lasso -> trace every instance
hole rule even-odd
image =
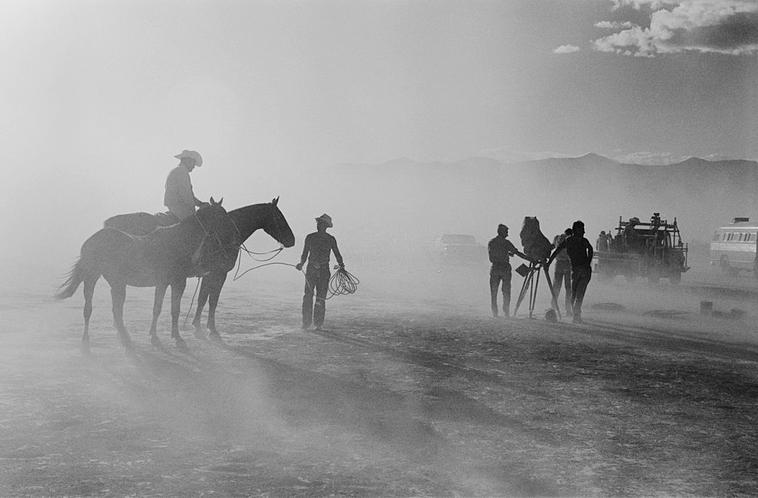
[[[248,250],[243,243],[240,247],[236,268],[232,281],[236,281],[240,279],[249,272],[266,266],[277,265],[289,266],[297,269],[296,265],[283,262],[274,262],[270,261],[279,255],[284,248],[283,246],[273,250],[260,253]],[[331,277],[328,284],[328,292],[326,300],[339,295],[347,295],[354,294],[357,290],[360,280],[354,275],[341,267],[335,266],[336,271]],[[256,261],[267,261],[267,262],[247,269],[240,274],[242,255],[243,251],[253,258]],[[201,282],[201,277],[198,277],[197,284],[189,307],[184,322],[185,327],[191,311]],[[308,279],[306,273],[302,268],[298,270],[303,274],[306,284],[315,294],[315,288]],[[253,255],[266,255],[273,254],[272,256],[261,260],[256,259]]]

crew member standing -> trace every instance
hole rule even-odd
[[[195,213],[195,207],[205,204],[194,196],[190,178],[190,174],[194,168],[202,165],[202,158],[198,152],[189,150],[184,150],[174,157],[180,160],[179,165],[172,169],[168,176],[165,184],[164,205],[168,208],[169,212],[177,218],[177,222],[189,217]]]
[[[511,280],[511,275],[510,256],[517,255],[526,260],[530,259],[526,255],[516,249],[516,248],[507,238],[509,231],[508,227],[503,224],[499,224],[497,230],[497,236],[490,240],[488,244],[488,249],[489,259],[492,264],[490,271],[491,308],[493,317],[498,317],[498,310],[497,295],[499,286],[502,282],[503,306],[503,315],[506,317],[510,316]]]
[[[565,308],[567,316],[572,314],[571,299],[572,294],[571,285],[571,262],[566,250],[564,249],[557,254],[556,258],[556,264],[554,272],[554,277],[553,288],[555,292],[555,298],[558,299],[561,291],[561,285],[563,282],[565,289]],[[553,243],[556,248],[572,234],[571,228],[567,228],[564,233],[556,236]]]
[[[338,248],[336,238],[326,232],[327,228],[333,227],[332,220],[326,213],[315,219],[317,231],[306,236],[300,263],[295,266],[300,271],[307,260],[306,279],[302,308],[302,326],[305,330],[313,323],[317,329],[321,329],[325,316],[325,302],[331,273],[329,266],[331,252],[333,252],[340,269],[344,269],[344,263]],[[314,291],[316,295],[315,306],[313,301]]]
[[[582,316],[581,318],[583,300],[587,286],[591,278],[591,264],[594,253],[591,243],[584,237],[585,231],[585,227],[583,221],[575,221],[572,226],[572,235],[567,238],[561,243],[555,249],[546,263],[548,267],[552,261],[561,251],[565,249],[569,257],[572,270],[571,279],[572,297],[571,301],[574,323],[582,323]]]
[[[605,231],[601,231],[596,242],[596,250],[599,251],[608,251],[609,247],[608,246],[608,239]]]

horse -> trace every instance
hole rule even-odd
[[[97,281],[102,275],[111,287],[113,317],[120,341],[128,352],[134,349],[124,323],[123,312],[127,286],[142,287],[155,287],[153,315],[150,331],[152,345],[161,346],[155,329],[167,287],[171,286],[172,292],[171,303],[172,328],[171,335],[179,349],[186,349],[186,344],[179,334],[178,323],[181,298],[185,288],[187,277],[215,271],[227,271],[233,267],[237,250],[241,241],[236,226],[222,205],[211,198],[209,204],[203,206],[193,215],[172,226],[158,228],[143,236],[135,236],[111,227],[104,227],[87,239],[82,246],[79,258],[55,297],[61,299],[71,297],[82,282],[85,301],[84,308],[84,332],[82,338],[83,350],[89,351],[89,323],[92,310],[92,299]]]
[[[256,231],[261,228],[269,235],[286,248],[294,246],[295,238],[284,216],[278,207],[278,196],[270,202],[250,205],[229,211],[229,216],[237,228],[241,244]],[[216,340],[220,338],[215,321],[215,314],[220,294],[227,277],[228,269],[217,267],[203,275],[198,297],[198,301],[193,323],[196,337],[204,337],[201,322],[203,309],[207,301],[209,305],[207,324],[209,332],[209,338]],[[105,225],[130,233],[148,233],[156,228],[162,220],[146,213],[132,213],[123,215],[118,215],[106,220]]]

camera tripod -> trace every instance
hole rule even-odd
[[[548,268],[541,263],[530,262],[529,266],[524,277],[524,281],[513,313],[515,317],[520,305],[528,292],[529,296],[529,318],[534,318],[533,315],[539,282],[540,272],[543,271],[551,296],[551,303],[552,307],[556,312],[559,320],[561,317],[559,307],[554,293],[552,281],[549,275]]]

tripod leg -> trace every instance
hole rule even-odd
[[[534,280],[533,291],[530,296],[530,315],[529,313],[530,318],[533,318],[533,312],[535,307],[536,301],[539,282],[540,272],[538,268],[533,270],[532,269],[532,273],[537,275]]]
[[[519,307],[523,300],[525,296],[527,290],[530,286],[532,275],[531,271],[524,279],[520,293],[515,307],[513,313],[514,318],[518,311]]]
[[[557,313],[558,319],[561,319],[561,315],[560,311],[555,294],[553,284],[551,279],[549,275],[548,269],[543,267],[548,287],[549,287],[551,295],[551,302],[553,309],[555,309]]]

